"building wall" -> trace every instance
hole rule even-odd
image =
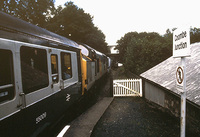
[[[146,82],[145,85],[145,98],[151,101],[152,101],[157,104],[163,107],[164,107],[165,100],[164,102],[165,95],[164,92],[157,87],[153,85],[149,84],[151,83]]]
[[[143,92],[144,98],[145,98],[151,102],[152,102],[158,105],[163,108],[166,112],[170,112],[172,114],[177,117],[180,117],[180,108],[181,110],[180,101],[180,95],[178,95],[153,83],[143,80]],[[188,129],[200,135],[200,106],[197,105],[187,100],[186,107],[186,128],[190,128]]]

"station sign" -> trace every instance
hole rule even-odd
[[[177,89],[179,92],[183,92],[183,91],[184,78],[185,80],[184,75],[185,71],[184,73],[184,67],[182,66],[178,66],[176,70],[176,83]]]
[[[190,33],[189,29],[176,29],[173,34],[173,57],[176,58],[181,58],[181,65],[183,66],[178,66],[176,70],[176,83],[177,89],[180,93],[181,91],[181,111],[180,124],[181,130],[180,135],[181,137],[185,137],[186,118],[186,69],[185,71],[186,66],[185,57],[191,56],[190,55]]]
[[[189,29],[176,29],[173,34],[173,56],[174,58],[179,57],[185,57],[190,56],[190,33]]]

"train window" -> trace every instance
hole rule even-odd
[[[100,61],[98,57],[97,62],[97,73],[99,73],[99,61]]]
[[[51,55],[51,63],[52,75],[52,79],[53,83],[58,83],[58,62],[57,55],[53,55],[55,54]]]
[[[6,50],[0,49],[0,63],[1,61],[0,70],[0,102],[7,101],[5,100],[10,100],[14,98],[14,87],[13,70],[13,59],[12,52],[8,50]]]
[[[21,62],[22,81],[23,91],[26,94],[30,93],[37,90],[48,86],[49,82],[48,77],[47,58],[47,55],[46,50],[42,49],[35,48],[22,46],[20,50]]]
[[[97,74],[97,68],[96,70],[97,66],[97,61],[95,61],[95,77]]]
[[[61,52],[61,62],[62,76],[63,81],[64,80],[68,79],[72,77],[72,73],[71,60],[71,54],[67,53]]]

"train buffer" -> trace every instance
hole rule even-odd
[[[71,124],[65,126],[62,131],[61,131],[57,137],[90,137],[92,133],[92,131],[94,127],[103,114],[110,104],[112,102],[113,98],[114,97],[105,97],[99,101],[94,105],[90,108],[84,113],[76,119],[70,123]]]

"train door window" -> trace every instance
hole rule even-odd
[[[53,54],[51,56],[51,65],[52,75],[52,79],[53,83],[58,83],[58,60],[57,55]]]
[[[37,90],[48,86],[49,84],[48,75],[47,58],[47,54],[45,49],[43,49],[28,47],[22,46],[20,50],[21,63],[22,81],[23,92],[26,94],[33,92]]]
[[[95,60],[95,77],[97,74],[97,62]]]
[[[71,59],[71,55],[72,54],[68,53],[61,52],[61,63],[62,75],[62,79],[65,80],[71,78],[72,78],[72,74]]]
[[[97,73],[99,73],[99,57],[97,60]]]
[[[103,62],[104,66],[104,70],[106,70],[106,57],[104,57]]]
[[[8,50],[6,50],[0,49],[0,64],[1,62],[0,69],[0,103],[5,101],[10,100],[14,98],[14,85],[13,68],[13,59],[12,52]]]

